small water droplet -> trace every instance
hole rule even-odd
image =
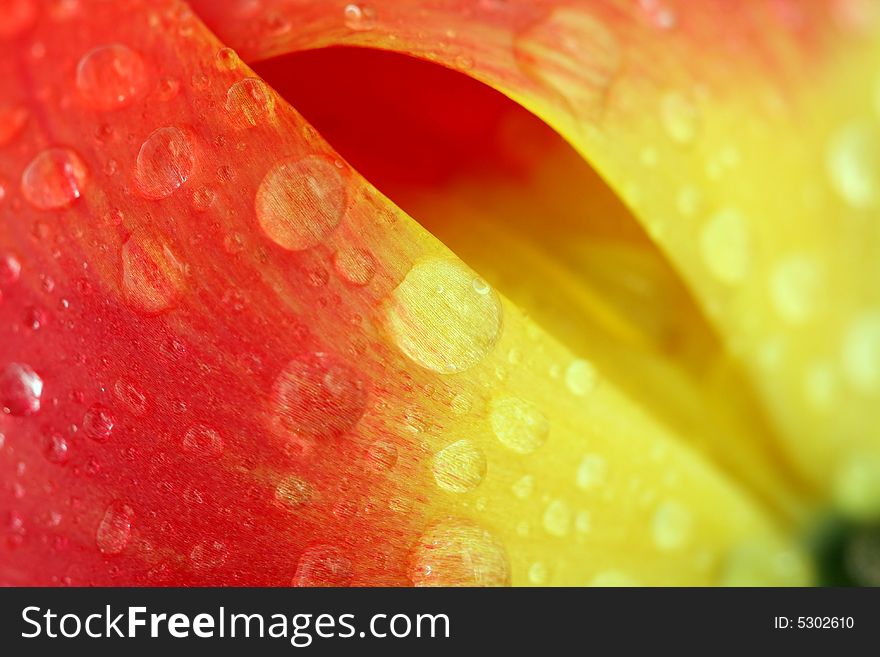
[[[508,397],[493,401],[491,407],[490,420],[493,431],[502,444],[512,450],[521,454],[528,454],[534,452],[546,442],[549,431],[549,423],[544,415],[535,404],[518,398]]]
[[[843,372],[849,384],[856,390],[868,394],[880,391],[880,311],[865,311],[852,320],[844,335],[842,355]]]
[[[35,414],[40,411],[43,388],[43,380],[34,370],[27,365],[18,363],[9,363],[0,374],[0,404],[6,412],[14,416],[27,416]]]
[[[25,107],[17,105],[0,107],[0,146],[4,146],[9,143],[20,133],[28,119],[29,113]]]
[[[367,396],[364,384],[354,370],[331,355],[323,353],[305,354],[289,362],[276,380],[272,392],[276,412],[275,419],[280,428],[297,436],[328,438],[341,436],[355,426],[365,410]]]
[[[180,82],[173,78],[164,77],[159,80],[156,93],[158,98],[161,102],[166,102],[173,99],[178,95],[180,88]]]
[[[640,0],[639,3],[647,23],[662,30],[669,30],[674,28],[677,24],[677,15],[674,9],[667,4],[664,0]]]
[[[351,285],[360,286],[365,286],[371,281],[375,273],[376,267],[376,260],[368,250],[355,248],[338,251],[334,258],[334,266],[340,277]]]
[[[529,581],[533,584],[538,585],[542,585],[546,584],[549,575],[547,567],[542,561],[536,561],[529,567],[528,574]]]
[[[66,438],[60,433],[54,432],[44,437],[43,452],[49,462],[57,464],[63,464],[67,462],[69,458],[70,446]]]
[[[510,567],[504,547],[494,535],[482,527],[470,521],[454,519],[447,519],[431,525],[420,538],[412,554],[410,570],[410,578],[415,586],[508,586],[510,582]]]
[[[113,44],[98,47],[83,55],[78,64],[76,74],[76,85],[79,92],[90,105],[99,110],[111,110],[128,106],[145,89],[147,78],[146,67],[142,58],[137,52],[122,44]]]
[[[686,94],[675,91],[665,93],[661,100],[660,115],[662,124],[669,138],[678,143],[685,144],[692,143],[697,134],[699,125],[699,115],[696,105]]]
[[[222,436],[215,430],[200,423],[189,428],[184,435],[182,442],[184,449],[196,456],[206,459],[214,459],[219,457],[224,451],[224,442]]]
[[[572,514],[568,505],[565,501],[557,499],[550,502],[545,509],[543,516],[543,525],[548,534],[559,537],[563,537],[567,536],[570,530],[572,518]]]
[[[116,422],[115,418],[109,409],[102,405],[96,403],[89,407],[84,416],[82,423],[82,433],[87,437],[97,442],[104,442],[108,440],[112,434]]]
[[[138,153],[135,170],[135,179],[142,195],[149,199],[157,200],[168,197],[187,181],[195,168],[196,150],[191,137],[181,129],[171,126],[166,126],[153,131],[143,143]]]
[[[116,501],[108,507],[97,529],[96,538],[97,546],[101,553],[107,555],[115,555],[121,553],[129,543],[131,535],[131,526],[134,519],[134,510],[129,505]]]
[[[118,379],[113,386],[113,392],[115,397],[133,414],[137,416],[142,416],[147,412],[148,403],[146,396],[136,387],[131,383],[122,379]]]
[[[218,50],[215,59],[215,63],[218,70],[227,71],[235,69],[239,65],[240,60],[236,52],[231,48],[225,47]]]
[[[583,490],[588,490],[600,486],[604,484],[607,471],[607,464],[604,458],[597,454],[591,454],[583,457],[578,467],[576,474],[576,485]]]
[[[515,496],[521,499],[526,499],[532,495],[535,485],[534,477],[531,475],[524,475],[512,485],[511,489]]]
[[[451,373],[463,371],[475,365],[491,351],[500,336],[502,325],[502,308],[500,299],[493,290],[481,295],[473,287],[474,275],[462,262],[451,259],[433,259],[416,264],[392,293],[386,308],[386,323],[400,350],[422,367],[441,373]]]
[[[122,264],[122,289],[126,301],[138,311],[148,314],[157,314],[167,310],[174,306],[185,288],[184,267],[172,250],[166,245],[158,242],[146,235],[132,235],[123,245],[121,254]]]
[[[10,253],[5,253],[0,258],[0,285],[10,285],[18,281],[21,273],[21,264],[17,257]]]
[[[654,513],[651,523],[651,533],[655,546],[661,550],[674,550],[683,547],[690,539],[693,523],[692,515],[684,506],[674,501],[666,501],[661,504]]]
[[[875,207],[880,201],[880,130],[868,123],[853,123],[841,129],[832,139],[827,153],[826,164],[832,186],[841,198],[853,208],[860,209]]]
[[[215,191],[209,187],[203,187],[193,191],[191,199],[192,208],[198,212],[203,212],[209,209],[214,203],[217,196]]]
[[[275,97],[270,87],[260,79],[254,78],[246,78],[231,85],[227,92],[225,107],[231,119],[236,125],[246,128],[254,127],[266,121],[274,113],[275,103]]]
[[[597,375],[592,364],[585,360],[581,359],[576,359],[570,363],[566,371],[565,378],[566,385],[571,392],[577,396],[586,396],[595,388]]]
[[[82,195],[88,179],[88,172],[85,164],[78,154],[68,148],[56,147],[41,151],[24,170],[21,181],[21,191],[27,201],[37,209],[50,210],[67,207]]]
[[[354,576],[353,563],[342,548],[327,544],[316,544],[307,548],[300,557],[291,585],[298,587],[342,587],[349,586]]]
[[[820,296],[820,290],[822,281],[820,264],[813,258],[800,254],[786,257],[778,262],[771,272],[770,291],[774,307],[779,315],[785,320],[795,324],[807,321],[813,314]]]
[[[258,189],[255,202],[255,209],[260,226],[269,238],[283,248],[294,251],[307,249],[321,243],[340,223],[347,202],[346,184],[338,168],[325,159],[317,156],[311,156],[300,160],[278,163],[265,175]]]
[[[750,243],[748,230],[745,218],[736,210],[728,208],[719,211],[709,218],[701,230],[699,243],[701,256],[707,268],[719,282],[732,285],[745,279],[750,265]]]
[[[365,31],[373,29],[376,24],[376,18],[375,11],[371,8],[352,3],[345,6],[344,11],[344,20],[345,24],[349,29],[357,31]]]
[[[482,450],[467,439],[462,439],[448,445],[434,455],[432,467],[435,480],[438,486],[444,490],[455,493],[464,493],[472,490],[479,486],[485,476],[487,464],[485,455]]]

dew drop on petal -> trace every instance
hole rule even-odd
[[[695,104],[684,94],[677,92],[668,92],[662,97],[660,109],[661,122],[669,138],[681,144],[687,144],[693,142],[697,134],[699,122],[699,115]]]
[[[365,286],[370,282],[375,274],[376,266],[375,259],[370,252],[364,249],[347,249],[336,252],[334,259],[334,266],[340,277],[348,283],[355,286]]]
[[[793,255],[780,260],[771,271],[770,290],[774,308],[784,320],[796,324],[805,322],[813,315],[820,292],[821,282],[821,269],[816,260],[804,255]]]
[[[214,459],[219,457],[224,451],[224,442],[222,436],[215,430],[207,426],[200,424],[196,424],[187,429],[182,440],[182,444],[184,449],[191,454],[197,457],[205,459]]]
[[[738,211],[728,208],[719,211],[710,217],[701,230],[699,241],[700,254],[706,267],[717,280],[725,284],[735,284],[745,279],[750,265],[750,242],[746,221]]]
[[[316,544],[307,548],[300,557],[291,585],[298,587],[342,587],[349,586],[354,576],[353,563],[342,548],[327,544]]]
[[[69,460],[70,445],[65,437],[59,433],[53,432],[44,438],[43,451],[48,461],[57,464],[64,464]]]
[[[345,210],[347,199],[346,184],[340,171],[334,164],[319,156],[311,156],[300,160],[283,162],[275,165],[263,178],[256,194],[255,209],[259,224],[269,238],[283,248],[294,251],[304,250],[319,244],[339,225]]]
[[[494,400],[491,405],[490,420],[493,431],[502,444],[514,451],[521,454],[528,454],[534,452],[546,442],[549,431],[549,423],[544,415],[535,404],[515,397],[508,397]]]
[[[672,550],[681,548],[689,541],[692,529],[693,521],[691,514],[684,506],[674,501],[665,501],[657,508],[651,520],[651,533],[655,546],[661,550]]]
[[[28,365],[13,362],[8,364],[0,373],[0,405],[8,413],[14,416],[27,416],[35,414],[40,411],[43,388],[43,379]]]
[[[135,178],[138,188],[144,197],[155,200],[168,197],[187,181],[194,169],[196,158],[196,148],[190,136],[178,127],[166,126],[153,131],[143,143],[138,153],[135,169]]]
[[[460,261],[452,259],[433,259],[416,264],[392,293],[386,308],[385,318],[388,329],[401,351],[422,367],[441,373],[453,373],[466,370],[481,361],[492,349],[500,336],[502,325],[502,306],[498,295],[488,287],[483,293],[474,288],[475,275]]]
[[[84,416],[81,429],[83,434],[87,437],[97,442],[106,442],[111,436],[116,422],[115,418],[110,410],[104,406],[96,403],[89,407]]]
[[[254,127],[263,123],[272,115],[275,105],[275,98],[273,92],[265,82],[256,78],[245,78],[231,85],[227,92],[225,107],[230,119],[235,125],[245,128]]]
[[[130,541],[132,524],[134,517],[134,510],[129,505],[116,501],[107,508],[97,528],[96,539],[97,546],[101,553],[108,555],[115,555],[121,553]]]
[[[41,210],[52,210],[68,206],[82,195],[88,180],[88,170],[80,156],[69,148],[55,147],[41,151],[24,170],[21,181],[21,191],[26,200],[34,207]]]
[[[302,505],[307,503],[314,498],[315,492],[312,486],[306,481],[301,478],[294,475],[290,475],[282,479],[276,487],[274,496],[277,502],[289,510],[295,510]]]
[[[227,546],[221,541],[209,539],[198,543],[191,549],[189,557],[193,567],[199,571],[206,571],[214,569],[222,565],[227,560],[229,553]]]
[[[438,486],[444,490],[455,493],[464,493],[472,490],[479,486],[485,475],[487,466],[485,454],[475,445],[467,439],[462,439],[448,445],[436,453],[433,459],[432,468],[435,480]]]
[[[125,107],[145,90],[147,78],[146,67],[141,55],[123,44],[111,44],[95,48],[84,55],[77,66],[76,77],[76,85],[79,92],[90,105],[99,110],[110,110]]]
[[[275,413],[274,418],[279,428],[296,436],[327,438],[338,437],[354,427],[364,412],[367,398],[366,387],[355,370],[329,354],[316,353],[303,355],[289,362],[273,384],[272,396]]]
[[[134,309],[146,314],[157,314],[174,307],[185,287],[184,266],[171,249],[147,236],[132,235],[123,245],[121,254],[122,264],[122,288],[125,299]]]
[[[864,209],[876,206],[880,200],[880,130],[869,123],[853,123],[841,129],[831,140],[826,158],[826,164],[832,187],[845,202],[855,209]]]
[[[583,490],[589,490],[600,486],[604,484],[607,471],[607,463],[603,456],[596,454],[590,454],[584,456],[578,466],[576,473],[576,485]]]
[[[505,549],[499,540],[487,530],[471,521],[455,519],[447,519],[434,524],[420,537],[413,551],[410,566],[410,578],[415,586],[481,586],[485,587],[508,586],[510,582],[510,568]]]
[[[21,273],[21,263],[17,257],[10,253],[0,254],[0,285],[9,285],[18,281]]]
[[[566,385],[571,392],[577,396],[585,396],[591,392],[596,384],[596,373],[592,364],[585,360],[581,359],[575,359],[568,367],[566,371],[565,378]]]
[[[350,29],[356,31],[366,31],[374,28],[376,23],[376,17],[375,12],[372,8],[352,3],[345,6],[343,12],[345,25]]]
[[[569,506],[565,501],[557,499],[550,502],[545,509],[543,516],[543,525],[545,530],[550,534],[557,537],[563,537],[568,536],[572,522],[572,514]]]

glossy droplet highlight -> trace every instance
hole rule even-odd
[[[595,387],[596,383],[596,373],[592,364],[585,360],[581,359],[577,359],[568,366],[566,371],[565,380],[567,388],[576,396],[585,396],[591,392]]]
[[[553,500],[547,506],[543,515],[543,525],[546,532],[557,537],[564,537],[569,534],[572,522],[572,513],[570,508],[566,502],[562,500]]]
[[[110,505],[105,512],[97,528],[96,539],[97,546],[101,553],[108,555],[115,555],[120,553],[126,548],[131,536],[131,528],[134,517],[134,510],[128,505],[117,501]]]
[[[137,157],[135,169],[135,179],[141,194],[147,198],[156,200],[168,197],[187,181],[195,168],[196,154],[195,147],[190,136],[178,127],[169,126],[160,128],[151,133],[141,146]]]
[[[700,254],[705,265],[712,275],[722,283],[732,285],[741,282],[747,275],[750,263],[750,241],[746,221],[738,211],[731,209],[723,209],[712,216],[704,225],[701,231],[699,241]]]
[[[269,238],[283,248],[294,251],[304,250],[322,242],[340,223],[347,202],[346,184],[339,169],[335,165],[320,157],[312,156],[296,161],[284,162],[276,165],[265,175],[257,191],[255,209],[259,224]]]
[[[198,424],[191,427],[186,431],[182,440],[182,445],[186,451],[200,458],[209,459],[214,459],[219,457],[224,451],[224,442],[222,436],[215,430],[202,424]]]
[[[485,454],[469,440],[463,439],[450,444],[439,451],[434,457],[432,467],[433,475],[438,486],[444,490],[455,493],[464,493],[475,489],[482,481],[485,475],[487,466]]]
[[[681,548],[689,541],[692,529],[693,520],[689,511],[680,504],[674,501],[666,501],[659,506],[653,516],[651,523],[651,533],[654,544],[659,550],[673,550]]]
[[[504,547],[494,535],[482,527],[470,521],[454,519],[447,519],[434,524],[420,537],[412,555],[410,569],[410,579],[415,586],[508,586],[510,582],[510,567]]]
[[[271,117],[275,107],[275,98],[273,92],[265,82],[256,78],[246,78],[235,83],[228,89],[226,99],[225,108],[232,122],[240,127],[251,128],[261,124]]]
[[[307,548],[300,557],[291,585],[298,587],[342,587],[349,586],[354,576],[353,563],[344,550],[337,546],[325,544],[317,544]]]
[[[0,404],[6,412],[14,416],[27,416],[35,414],[40,411],[43,388],[43,380],[32,368],[27,365],[19,363],[10,363],[0,373]]]
[[[575,482],[578,487],[584,490],[588,490],[604,485],[607,472],[607,463],[604,457],[597,454],[590,454],[583,457],[577,468]]]
[[[93,107],[100,110],[110,110],[125,107],[145,90],[147,79],[146,68],[142,57],[132,49],[122,44],[112,44],[95,48],[84,55],[77,66],[76,77],[76,86],[83,98]]]
[[[111,437],[116,421],[114,416],[110,410],[101,404],[93,404],[87,411],[84,416],[82,423],[82,433],[87,437],[97,442],[105,442]]]
[[[502,309],[500,300],[496,293],[487,286],[482,291],[474,288],[475,274],[461,262],[453,259],[437,259],[423,262],[414,266],[391,295],[385,312],[386,325],[401,351],[422,367],[441,373],[453,373],[466,370],[481,361],[492,349],[500,336],[502,325]]]
[[[21,191],[26,200],[34,207],[41,210],[51,210],[67,207],[82,195],[88,180],[87,167],[79,155],[69,148],[56,147],[47,149],[39,153],[24,170],[21,181]]]
[[[832,138],[826,157],[827,170],[832,187],[845,202],[856,209],[864,209],[876,206],[880,200],[880,130],[869,123],[854,123],[843,128]]]
[[[549,432],[549,423],[544,415],[535,404],[518,398],[500,398],[492,402],[490,420],[493,431],[502,444],[512,450],[521,454],[528,454],[533,452],[545,443]]]
[[[11,285],[19,280],[21,272],[21,264],[17,257],[10,253],[0,254],[0,285]]]
[[[367,396],[366,387],[355,370],[335,357],[325,353],[305,354],[289,362],[277,378],[272,391],[275,423],[282,431],[297,436],[331,438],[340,436],[355,426],[365,410]]]
[[[121,255],[122,265],[122,290],[127,303],[140,312],[147,314],[158,314],[171,308],[177,301],[185,288],[184,267],[173,251],[166,245],[157,241],[146,235],[138,236],[132,235],[123,246]]]
[[[376,17],[375,12],[372,8],[352,3],[345,6],[343,12],[345,25],[351,30],[360,31],[366,31],[374,28],[376,23]]]

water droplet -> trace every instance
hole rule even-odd
[[[37,209],[46,210],[58,209],[68,206],[81,196],[87,182],[88,174],[85,162],[70,148],[55,147],[41,151],[30,163],[23,172],[21,182],[21,191],[28,202]]]
[[[422,367],[441,373],[453,373],[468,369],[484,358],[494,346],[500,336],[502,324],[502,308],[500,300],[493,290],[482,294],[474,290],[475,276],[462,262],[451,259],[435,259],[416,264],[392,293],[386,309],[386,323],[400,350]]]
[[[283,162],[274,166],[264,177],[257,191],[255,209],[260,226],[270,239],[283,248],[294,251],[304,250],[319,244],[339,226],[347,201],[346,184],[338,168],[325,159],[317,156],[312,156],[296,161]]]
[[[539,585],[546,584],[549,575],[547,567],[543,562],[537,561],[530,566],[528,573],[529,580],[532,584]]]
[[[314,488],[306,481],[294,475],[290,475],[281,480],[275,490],[275,499],[283,506],[289,510],[297,510],[298,507],[309,502],[314,498],[315,494]]]
[[[0,285],[10,285],[18,281],[21,271],[21,264],[17,257],[10,253],[5,253],[0,258]]]
[[[562,500],[557,499],[550,502],[545,509],[543,516],[543,525],[546,531],[553,536],[562,537],[567,536],[570,530],[572,518],[572,513],[567,503]]]
[[[225,107],[231,119],[236,125],[246,128],[254,127],[266,121],[274,113],[275,97],[270,87],[260,79],[254,78],[245,78],[231,85],[227,92]]]
[[[533,452],[545,443],[549,432],[549,424],[545,416],[533,403],[517,398],[500,398],[492,402],[490,420],[493,431],[502,444],[512,450],[521,454],[528,454]]]
[[[214,459],[219,457],[224,451],[224,442],[222,436],[215,430],[200,423],[189,428],[184,435],[182,442],[184,449],[196,456],[207,459]]]
[[[750,243],[746,221],[738,211],[728,208],[719,211],[712,216],[703,227],[700,236],[700,253],[705,265],[715,278],[724,284],[734,284],[742,281],[747,275],[750,263]]]
[[[354,370],[331,355],[322,353],[304,355],[289,362],[276,380],[272,392],[276,414],[275,419],[280,428],[297,436],[328,438],[340,436],[355,426],[365,410],[367,394],[365,386]]]
[[[580,534],[588,534],[592,529],[592,517],[589,511],[579,511],[575,518],[575,529]]]
[[[577,469],[576,476],[576,485],[583,490],[588,490],[600,486],[604,484],[607,471],[607,462],[603,457],[597,454],[591,454],[583,457]]]
[[[27,109],[22,106],[4,106],[0,108],[0,146],[4,146],[12,141],[21,131],[27,121],[29,115]]]
[[[813,315],[820,294],[821,280],[821,270],[818,262],[813,258],[803,255],[792,255],[778,262],[771,273],[770,286],[771,297],[777,313],[785,320],[795,324],[807,321]]]
[[[223,71],[227,71],[235,69],[239,65],[240,60],[236,52],[231,48],[225,47],[218,50],[215,57],[215,63],[218,70]]]
[[[166,126],[153,131],[143,143],[136,158],[135,179],[142,195],[149,199],[157,200],[170,196],[189,178],[195,168],[196,152],[191,137],[181,129],[171,126]]]
[[[669,30],[675,27],[677,23],[677,16],[674,10],[666,4],[664,0],[640,0],[639,4],[641,8],[646,21],[650,24],[662,30]]]
[[[113,429],[116,423],[115,418],[109,409],[100,404],[95,403],[85,413],[82,423],[82,433],[89,438],[97,442],[104,442],[108,440],[112,434]]]
[[[661,122],[667,134],[673,141],[683,144],[692,143],[697,134],[699,122],[699,116],[697,108],[693,101],[684,94],[677,92],[668,92],[662,97],[660,109]]]
[[[510,567],[504,548],[498,539],[487,530],[469,520],[447,519],[432,525],[420,538],[412,554],[410,578],[415,586],[506,586],[510,584]]]
[[[207,186],[193,191],[191,199],[191,204],[193,209],[198,212],[204,212],[212,206],[216,199],[217,195],[215,191]]]
[[[566,384],[569,390],[574,394],[578,396],[585,396],[591,392],[595,387],[596,383],[596,373],[592,364],[585,360],[581,359],[576,359],[567,367],[565,378]]]
[[[133,414],[137,416],[141,416],[145,414],[147,410],[148,404],[146,396],[132,384],[119,378],[113,385],[113,392],[115,397]]]
[[[486,457],[482,450],[468,440],[462,439],[448,445],[435,454],[432,467],[435,480],[438,486],[444,490],[455,493],[464,493],[475,489],[482,481],[486,472]]]
[[[604,21],[591,15],[584,7],[558,7],[547,17],[524,31],[515,38],[514,51],[517,62],[526,74],[566,99],[577,114],[594,118],[602,113],[607,93],[620,68],[621,52],[618,39]]]
[[[56,432],[54,432],[44,437],[43,452],[49,462],[57,464],[63,464],[67,462],[69,458],[70,445],[64,436]]]
[[[654,513],[651,523],[651,533],[655,546],[661,550],[672,550],[682,548],[690,539],[693,522],[691,514],[685,507],[674,501],[666,501],[661,504]]]
[[[79,92],[90,105],[99,110],[109,110],[121,108],[130,105],[133,100],[145,90],[147,78],[146,69],[143,59],[137,52],[122,44],[114,44],[97,47],[85,54],[78,63],[76,74],[76,85]]]
[[[326,544],[316,544],[307,548],[300,557],[291,585],[298,587],[342,587],[349,586],[354,576],[353,563],[344,550],[337,546]]]
[[[131,535],[131,526],[134,519],[134,510],[126,504],[116,501],[108,507],[97,529],[96,538],[97,547],[104,555],[115,555],[121,553],[129,542]]]
[[[854,389],[869,394],[880,390],[880,311],[868,311],[852,320],[844,336],[842,360],[844,374],[847,380]]]
[[[345,6],[344,11],[344,20],[345,24],[349,29],[357,31],[365,31],[373,29],[376,23],[376,15],[373,9],[352,3]]]
[[[5,39],[9,39],[22,34],[34,24],[37,14],[37,7],[33,0],[7,0],[0,4],[0,38]]]
[[[370,252],[364,249],[351,249],[337,252],[334,258],[334,266],[338,274],[347,282],[356,286],[365,286],[371,281],[375,273],[376,267],[375,259]]]
[[[180,88],[180,83],[178,80],[171,78],[165,77],[160,79],[157,85],[157,96],[160,101],[165,102],[173,99],[178,95]]]
[[[520,478],[512,485],[511,489],[515,496],[521,499],[527,499],[533,493],[535,484],[534,477],[531,475],[525,475]]]
[[[843,128],[833,137],[828,150],[826,164],[832,186],[842,199],[851,206],[858,209],[874,207],[880,202],[880,130],[868,123],[854,123]]]
[[[43,379],[27,365],[18,363],[9,363],[0,374],[0,404],[6,412],[14,416],[27,416],[35,414],[40,410],[43,387]]]
[[[177,302],[185,287],[184,267],[170,248],[146,235],[132,235],[123,245],[121,254],[122,264],[122,291],[127,302],[138,311],[148,314],[157,314],[169,309]]]

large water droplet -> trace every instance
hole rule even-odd
[[[153,199],[166,198],[176,191],[191,175],[195,166],[196,156],[196,149],[190,136],[178,127],[169,126],[160,128],[151,133],[141,146],[136,160],[135,177],[139,189],[146,198]]]
[[[245,78],[235,83],[228,89],[225,107],[232,121],[237,125],[245,128],[254,127],[264,122],[271,116],[275,106],[275,97],[270,87],[260,79],[254,78]]]
[[[452,259],[435,259],[416,264],[392,294],[386,309],[386,323],[399,348],[416,363],[428,369],[443,373],[460,372],[473,366],[486,356],[498,340],[502,326],[502,306],[497,294],[489,288],[475,288],[476,275],[459,261]]]
[[[750,241],[746,222],[743,216],[736,210],[728,208],[719,211],[712,216],[703,227],[700,236],[700,253],[706,267],[721,283],[734,284],[742,281],[748,273],[750,262]]]
[[[87,411],[84,416],[82,423],[82,433],[89,438],[98,442],[104,442],[108,440],[111,435],[116,422],[115,418],[109,409],[100,404],[93,404]]]
[[[258,189],[255,202],[255,210],[260,226],[270,239],[285,249],[296,251],[307,249],[320,243],[340,224],[347,200],[346,184],[339,169],[332,163],[318,156],[311,156],[297,161],[282,162],[276,165],[265,175]]]
[[[295,436],[319,437],[324,438],[337,437],[353,428],[364,412],[367,398],[365,385],[353,369],[329,354],[316,353],[303,355],[289,362],[276,380],[272,391],[277,423],[285,431],[289,431]]]
[[[170,248],[146,235],[138,236],[133,235],[123,245],[121,254],[122,262],[122,288],[126,301],[141,313],[156,314],[171,308],[177,301],[185,288],[184,267]]]
[[[509,397],[494,400],[491,405],[490,421],[493,431],[502,444],[512,450],[521,454],[528,454],[533,452],[544,444],[549,432],[549,423],[544,415],[535,404],[518,398]]]
[[[45,210],[58,209],[68,206],[81,196],[88,179],[88,173],[85,163],[74,151],[68,148],[56,147],[41,151],[30,163],[23,172],[21,182],[21,191],[27,201],[37,209]]]
[[[304,551],[300,558],[291,585],[299,587],[342,587],[350,585],[354,575],[353,565],[351,560],[342,549],[336,546],[324,544],[317,544],[309,547]]]
[[[9,363],[0,374],[0,404],[7,413],[16,416],[26,416],[35,414],[40,410],[43,387],[43,382],[40,376],[27,365],[18,363]]]
[[[97,547],[104,555],[113,555],[121,553],[127,545],[131,536],[131,527],[134,517],[134,510],[129,505],[116,501],[108,507],[97,529],[96,538]]]
[[[876,206],[880,200],[880,130],[868,123],[854,123],[843,128],[832,138],[827,155],[826,164],[832,186],[842,199],[854,208],[863,209]]]
[[[209,459],[214,459],[219,457],[224,451],[224,442],[222,436],[215,430],[200,423],[189,428],[184,435],[182,442],[183,448],[190,453],[200,458]]]
[[[570,104],[575,113],[594,118],[602,113],[607,93],[621,66],[621,53],[618,39],[605,22],[593,16],[583,7],[559,7],[547,17],[521,33],[515,38],[514,49],[516,61],[527,75],[564,97]]]
[[[146,85],[147,76],[144,61],[138,53],[123,44],[112,44],[95,48],[84,55],[78,65],[76,75],[76,85],[80,93],[89,104],[100,110],[110,110],[128,106],[136,96],[142,93]]]
[[[651,523],[651,533],[655,546],[661,550],[671,550],[678,549],[684,546],[690,538],[693,522],[691,513],[682,505],[674,501],[666,501],[661,504],[654,513]]]
[[[455,519],[447,519],[434,524],[420,537],[412,555],[409,577],[415,586],[506,586],[510,584],[510,567],[504,547],[496,537],[487,530],[470,521]]]
[[[460,493],[471,491],[481,483],[486,472],[486,457],[482,450],[468,440],[464,439],[447,445],[434,456],[432,468],[435,480],[439,487],[449,492]]]

